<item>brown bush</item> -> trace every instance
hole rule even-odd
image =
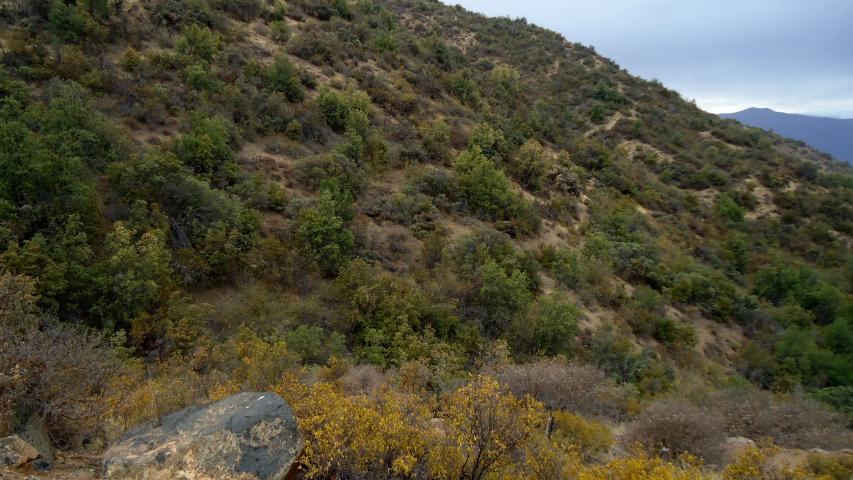
[[[591,417],[606,417],[613,418],[621,416],[629,400],[629,394],[627,390],[617,385],[601,370],[594,366],[578,364],[559,358],[541,360],[531,363],[515,365],[503,365],[488,373],[496,378],[517,396],[530,395],[552,410],[567,410]]]
[[[4,418],[0,417],[0,427],[12,430],[34,413],[43,417],[52,440],[59,447],[71,447],[102,436],[101,418],[104,408],[99,399],[112,376],[121,372],[123,365],[100,333],[65,324],[48,323],[40,328],[27,328],[22,331],[0,324],[0,412],[5,412]]]
[[[726,436],[723,427],[723,420],[720,415],[711,410],[695,406],[685,400],[675,399],[667,399],[654,403],[639,414],[629,428],[622,440],[625,445],[630,446],[640,443],[652,454],[671,459],[677,458],[681,454],[686,453],[700,457],[711,463],[718,463],[721,459],[722,443]]]
[[[384,373],[378,368],[372,365],[358,365],[352,367],[338,379],[338,383],[343,391],[352,394],[372,394],[378,392],[381,387],[386,384],[386,378]]]
[[[730,436],[741,436],[754,439],[769,437],[780,446],[790,448],[819,448],[831,450],[846,448],[853,444],[853,431],[845,428],[846,422],[844,415],[833,411],[818,402],[796,395],[786,398],[776,396],[770,392],[749,388],[741,388],[716,391],[696,402],[715,412],[723,420],[726,433]]]

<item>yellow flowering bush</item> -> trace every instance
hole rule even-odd
[[[581,416],[568,412],[553,412],[553,420],[551,438],[556,444],[564,449],[576,449],[585,458],[591,458],[605,451],[611,447],[614,441],[613,436],[608,427],[600,423],[587,420]]]
[[[327,478],[337,476],[380,476],[384,478],[408,478],[424,466],[430,437],[428,428],[430,413],[421,399],[388,390],[375,399],[362,395],[345,395],[330,383],[319,383],[312,386],[302,398],[295,399],[293,405],[306,439],[306,445],[301,466],[307,478]]]
[[[607,464],[587,467],[578,473],[577,480],[700,480],[712,478],[705,475],[694,457],[686,456],[681,457],[676,463],[663,460],[659,457],[650,456],[641,450],[631,456],[610,461]]]
[[[787,465],[773,465],[769,458],[778,452],[778,448],[771,446],[764,449],[755,446],[751,446],[743,450],[723,471],[723,480],[831,480],[831,477],[810,474],[802,465],[791,466]]]

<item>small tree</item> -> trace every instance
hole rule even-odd
[[[522,453],[545,427],[545,416],[543,406],[529,397],[522,399],[503,392],[497,381],[489,377],[480,377],[469,384],[458,389],[446,401],[446,421],[447,429],[443,444],[433,450],[431,470],[436,477],[449,479],[480,480],[512,463],[514,457]]]
[[[324,192],[319,201],[315,205],[306,207],[299,211],[298,224],[295,235],[300,248],[316,262],[323,275],[329,277],[334,276],[343,265],[349,261],[354,246],[355,238],[352,232],[344,226],[344,221],[336,212],[336,203],[329,193]]]
[[[506,218],[514,199],[508,181],[502,172],[496,167],[494,162],[488,158],[478,146],[474,146],[469,150],[460,154],[454,162],[454,168],[457,174],[457,179],[460,192],[472,211],[485,216],[493,220]]]
[[[207,117],[197,116],[194,120],[192,130],[178,138],[175,142],[173,148],[175,154],[183,163],[192,168],[195,173],[203,175],[227,174],[233,168],[234,154],[232,147],[236,143],[237,135],[233,126],[224,118],[219,116]]]
[[[500,165],[508,154],[509,146],[503,132],[487,123],[477,124],[469,139],[469,148],[478,147],[482,153],[496,164]]]
[[[530,279],[525,272],[516,268],[506,269],[501,266],[495,261],[490,259],[484,266],[481,273],[481,286],[473,293],[472,302],[482,313],[482,320],[485,333],[493,338],[500,335],[508,330],[515,315],[524,310],[532,302],[533,294],[529,289],[530,285]]]
[[[516,153],[512,163],[511,171],[514,177],[528,189],[535,192],[540,191],[544,186],[548,169],[546,163],[544,149],[536,140],[530,139],[523,145],[519,149]]]
[[[107,245],[110,255],[102,265],[103,275],[99,277],[102,294],[99,301],[93,307],[93,313],[101,318],[101,324],[109,329],[117,327],[127,327],[133,318],[154,308],[162,299],[164,292],[169,289],[173,272],[170,264],[172,259],[163,232],[157,230],[141,233],[134,231],[121,222],[117,222],[107,238]]]
[[[208,28],[197,24],[193,24],[183,29],[180,37],[177,42],[177,48],[180,53],[206,61],[211,61],[221,45],[219,35]]]

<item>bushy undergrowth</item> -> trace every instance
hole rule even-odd
[[[771,439],[784,448],[838,448],[850,444],[848,425],[853,407],[853,311],[849,238],[853,230],[853,185],[849,169],[778,137],[706,114],[659,84],[633,77],[593,51],[519,19],[490,19],[432,1],[256,0],[160,0],[127,6],[113,2],[42,2],[0,7],[0,363],[0,428],[11,432],[32,412],[43,416],[57,445],[67,448],[114,436],[128,427],[185,406],[244,390],[277,389],[294,404],[310,442],[304,466],[316,478],[703,478],[696,457],[717,463],[721,435]],[[722,370],[765,390],[720,390],[675,401],[687,378],[722,384]],[[629,422],[628,433],[611,449],[610,422]],[[813,471],[842,476],[846,465],[814,462]],[[610,460],[607,455],[638,443],[641,450]],[[744,470],[731,469],[729,478],[747,478]]]

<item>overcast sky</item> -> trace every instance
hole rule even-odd
[[[658,79],[688,99],[695,99],[701,108],[717,113],[735,111],[752,106],[765,107],[784,112],[853,118],[853,0],[480,0],[444,0],[490,16],[526,17],[530,22],[562,33],[568,40],[594,46],[599,53],[614,60],[633,74],[649,79]]]

